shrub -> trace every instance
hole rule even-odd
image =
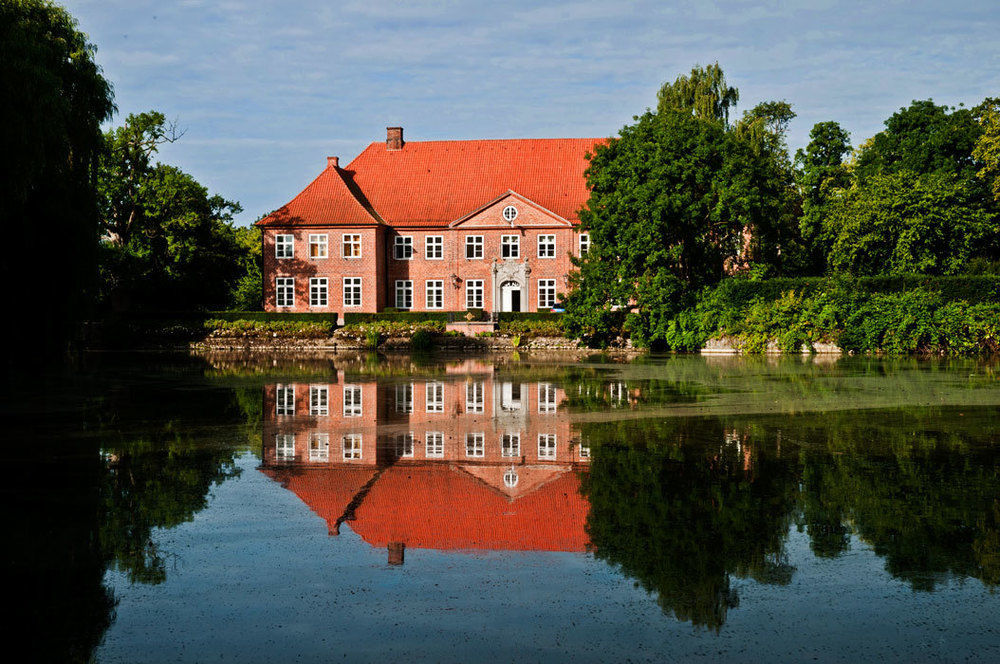
[[[528,319],[501,321],[498,325],[498,333],[508,336],[518,335],[524,338],[545,337],[556,337],[564,335],[561,318],[551,319]]]
[[[204,328],[214,335],[224,337],[260,337],[264,336],[275,337],[317,338],[323,338],[331,335],[336,326],[328,322],[275,321],[235,320],[210,319],[204,322]]]
[[[411,349],[415,351],[427,351],[433,346],[433,335],[426,329],[422,328],[416,330],[412,335],[410,341]]]

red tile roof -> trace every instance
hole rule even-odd
[[[357,509],[355,521],[348,522],[351,528],[373,547],[385,547],[391,542],[404,542],[408,548],[455,550],[585,551],[589,541],[584,527],[590,506],[579,490],[579,478],[576,472],[566,471],[532,491],[513,500],[494,488],[458,468],[441,465],[429,466],[399,466],[385,471]],[[524,467],[517,467],[518,472],[524,472]]]
[[[343,169],[330,165],[289,203],[257,222],[259,226],[370,225],[379,223],[375,216],[361,202],[362,198],[351,184]]]
[[[445,226],[482,206],[507,191],[512,190],[572,222],[589,197],[583,173],[589,163],[585,155],[606,139],[581,138],[577,139],[526,139],[405,142],[401,150],[388,150],[384,142],[373,142],[344,169],[327,169],[343,171],[344,178],[335,178],[322,174],[289,204],[263,221],[262,225],[356,224],[369,206],[382,221],[393,226]],[[350,206],[344,194],[356,196],[355,207]]]
[[[343,468],[339,469],[315,468],[297,466],[286,468],[260,468],[261,472],[298,496],[311,510],[326,521],[332,535],[337,521],[342,516],[354,497],[375,474],[375,468]]]

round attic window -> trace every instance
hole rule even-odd
[[[515,470],[512,468],[506,471],[503,478],[505,485],[509,488],[515,487],[518,483],[518,476]]]
[[[504,219],[509,222],[513,222],[517,218],[518,214],[517,208],[511,205],[507,205],[509,206],[504,207],[502,213]]]

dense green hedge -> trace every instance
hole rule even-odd
[[[339,314],[332,312],[321,313],[271,312],[219,311],[204,313],[203,318],[230,321],[246,321],[269,322],[291,321],[306,322],[331,323],[336,326]]]
[[[357,312],[348,312],[344,314],[344,319],[345,325],[384,321],[403,322],[421,322],[432,321],[447,322],[449,319],[449,312],[430,312],[408,311],[394,312],[367,313]]]
[[[499,322],[522,321],[559,321],[563,315],[562,313],[542,312],[501,312],[499,315]]]
[[[889,294],[920,290],[940,293],[944,301],[989,302],[1000,302],[1000,275],[938,277],[922,275],[901,275],[857,278],[834,277],[783,278],[754,281],[738,278],[728,279],[719,284],[712,292],[712,298],[731,307],[745,307],[756,299],[777,300],[785,293],[792,291],[806,295],[838,288],[870,294]]]
[[[949,298],[969,287],[969,283],[945,284],[946,289],[918,288],[896,292],[871,292],[853,282],[825,282],[822,288],[789,288],[790,283],[802,284],[802,280],[773,280],[751,297],[746,289],[733,291],[731,284],[725,283],[703,294],[697,305],[678,314],[652,343],[676,350],[699,350],[709,339],[727,337],[736,341],[744,352],[761,353],[772,343],[784,352],[796,352],[819,343],[835,343],[846,351],[893,354],[919,353],[964,354],[1000,352],[1000,302]],[[878,279],[881,287],[890,288],[905,282]],[[784,289],[776,288],[775,282],[780,282]],[[776,292],[778,297],[764,296]]]

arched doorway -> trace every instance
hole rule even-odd
[[[505,281],[500,285],[501,299],[501,311],[508,312],[517,312],[521,311],[521,289],[520,284],[514,281]]]

